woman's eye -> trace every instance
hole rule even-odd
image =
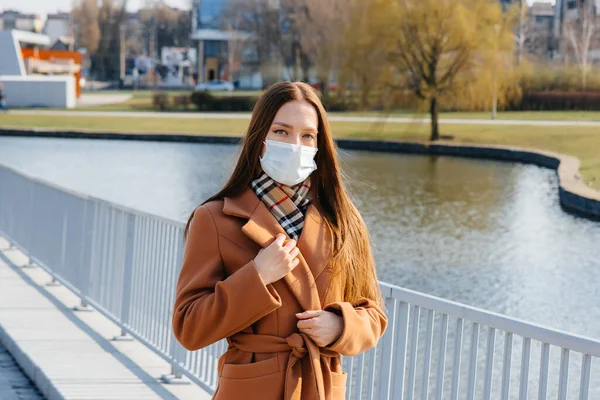
[[[278,129],[274,130],[274,133],[279,134],[285,134],[286,132],[286,131],[281,129]]]
[[[314,139],[314,136],[311,134],[305,134],[304,137],[306,139],[310,139],[308,140],[313,139]]]

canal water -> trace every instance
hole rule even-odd
[[[372,235],[380,280],[411,289],[595,338],[600,338],[600,223],[573,216],[563,211],[558,202],[557,178],[553,171],[528,165],[446,157],[391,154],[341,150],[341,159],[347,183]],[[219,189],[234,166],[238,148],[231,145],[0,137],[0,163],[71,189],[148,212],[183,221],[196,206]]]
[[[559,207],[557,179],[553,171],[529,165],[447,157],[391,154],[341,150],[341,158],[346,183],[370,230],[380,280],[418,291],[594,338],[600,337],[600,223],[573,216]],[[67,188],[168,218],[185,221],[192,210],[221,187],[235,164],[238,148],[230,145],[0,137],[0,163]],[[548,398],[556,398],[560,351],[554,348],[550,352],[550,374]],[[532,354],[530,396],[537,398],[537,379],[539,375],[540,343],[532,342]],[[519,379],[521,338],[515,336],[513,361],[511,398],[516,398]],[[572,354],[568,399],[577,396],[581,354]],[[480,334],[478,375],[484,373],[485,341],[489,330],[485,327]],[[600,396],[600,365],[592,368],[591,399]],[[467,384],[469,355],[464,353],[460,371],[461,389]],[[449,322],[448,357],[453,353],[455,319]],[[445,393],[451,388],[452,364],[446,363]],[[497,377],[501,372],[501,358],[496,358],[493,368]],[[465,325],[465,343],[467,347],[472,323]],[[495,346],[500,355],[503,346],[503,337],[498,337]],[[422,378],[419,374],[415,394],[419,395]],[[493,390],[493,398],[500,397],[498,384]],[[423,312],[420,319],[424,330],[427,322]],[[477,394],[482,394],[482,382],[477,382]],[[435,338],[440,326],[438,317],[435,324]],[[421,355],[424,342],[422,337],[418,345]],[[418,359],[418,371],[422,370],[422,359]],[[433,377],[428,390],[435,390]],[[434,346],[433,359],[437,359],[438,351]]]

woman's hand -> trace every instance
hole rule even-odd
[[[298,265],[299,261],[296,257],[299,253],[295,240],[290,240],[283,246],[286,237],[282,234],[278,234],[273,242],[267,247],[260,250],[254,261],[257,267],[259,273],[265,284],[270,284],[282,278],[286,275]]]
[[[342,334],[344,326],[343,318],[332,312],[320,310],[311,310],[301,313],[297,313],[296,316],[300,319],[297,324],[298,329],[303,333],[307,334],[319,347],[325,347],[336,341]]]

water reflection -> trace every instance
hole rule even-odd
[[[557,179],[552,171],[532,166],[467,159],[343,151],[341,157],[347,182],[372,234],[380,279],[405,287],[502,313],[594,337],[600,337],[600,273],[600,224],[571,216],[563,212],[558,205]],[[75,190],[170,218],[185,220],[193,208],[218,190],[228,176],[236,161],[235,146],[214,145],[51,139],[0,138],[0,162]]]

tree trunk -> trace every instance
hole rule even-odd
[[[438,110],[437,97],[432,97],[434,98],[431,98],[430,106],[431,122],[431,136],[430,140],[433,141],[439,140],[440,134],[439,136],[438,115]]]

